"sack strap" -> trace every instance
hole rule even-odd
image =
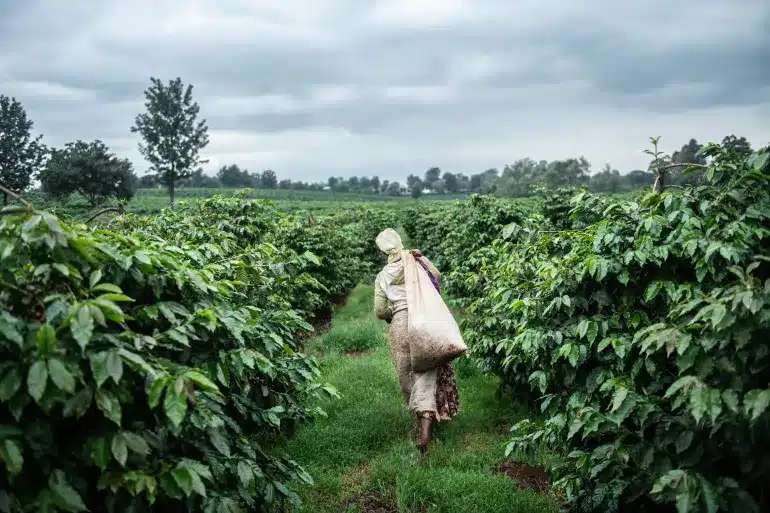
[[[421,258],[418,257],[414,259],[421,265],[428,275],[430,279],[436,290],[440,292],[440,287],[438,282],[434,275],[432,274],[427,265]]]

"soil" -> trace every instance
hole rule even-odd
[[[366,492],[355,495],[351,498],[347,506],[355,506],[358,511],[365,513],[398,513],[399,511],[397,505],[392,501],[374,492]]]
[[[498,468],[499,472],[504,474],[516,482],[519,488],[533,490],[537,492],[546,492],[549,488],[549,476],[547,472],[541,468],[532,466],[525,463],[510,461],[504,461]]]

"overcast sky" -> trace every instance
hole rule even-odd
[[[232,162],[252,170],[274,169],[282,179],[324,180],[331,175],[374,175],[395,180],[437,165],[444,171],[475,173],[526,157],[550,160],[584,155],[598,171],[607,161],[623,172],[646,165],[647,136],[663,135],[664,149],[671,151],[690,139],[719,140],[730,133],[746,137],[756,146],[770,141],[770,0],[751,0],[247,0],[0,0],[0,93],[19,98],[48,145],[100,138],[120,155],[131,158],[140,173],[146,169],[129,126],[143,107],[143,92],[152,76],[190,82],[210,129],[207,172]]]

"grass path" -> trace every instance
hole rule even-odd
[[[315,479],[315,487],[294,485],[304,504],[302,512],[325,513],[388,513],[393,512],[466,513],[551,513],[557,509],[548,495],[518,489],[513,481],[495,471],[502,458],[501,442],[512,422],[522,414],[511,409],[510,401],[497,396],[497,378],[482,374],[463,361],[456,363],[455,370],[460,394],[461,412],[451,423],[441,424],[434,432],[434,440],[429,454],[422,462],[410,439],[410,420],[400,395],[386,339],[386,324],[375,319],[372,312],[372,286],[359,286],[346,304],[335,313],[332,331],[308,344],[308,352],[318,354],[325,380],[335,385],[344,397],[340,400],[321,403],[329,418],[298,428],[295,436],[278,448],[302,464]],[[345,350],[372,350],[361,355],[345,356]]]

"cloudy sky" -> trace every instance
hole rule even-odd
[[[143,93],[152,75],[167,80],[178,76],[195,86],[194,94],[209,125],[211,143],[204,150],[210,172],[233,162],[252,170],[273,169],[283,178],[324,181],[330,175],[374,175],[395,180],[437,165],[445,171],[475,173],[525,157],[550,160],[583,155],[598,169],[607,161],[622,171],[646,166],[647,136],[660,135],[668,152],[694,137],[701,141],[719,139],[730,133],[746,136],[755,146],[770,140],[770,2],[763,0],[379,0],[0,0],[0,93],[20,99],[48,145],[100,138],[119,154],[133,159],[140,173],[146,168],[129,127],[143,107]]]

